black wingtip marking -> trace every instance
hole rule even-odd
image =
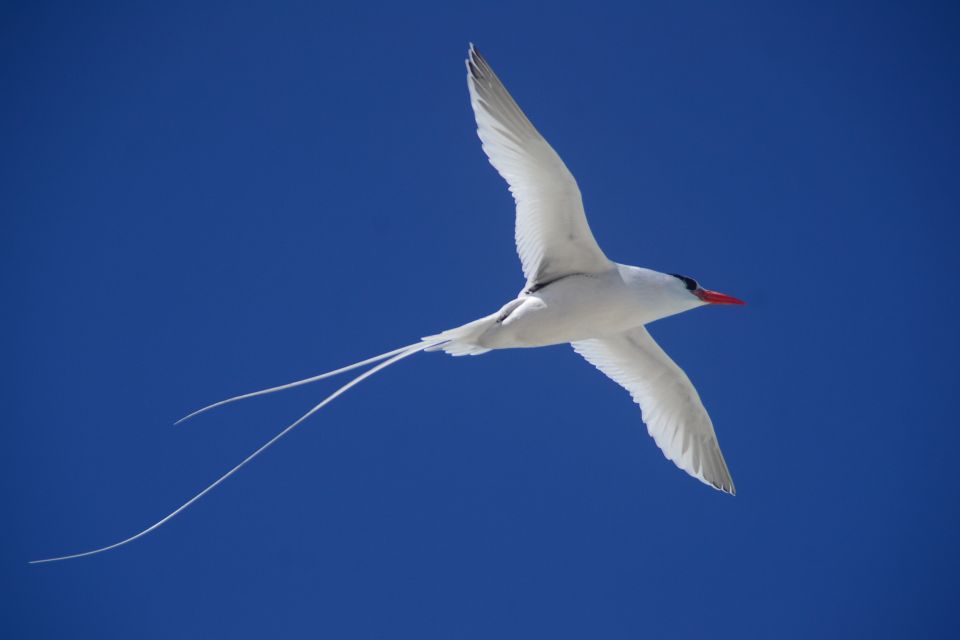
[[[472,59],[477,65],[479,67],[483,69],[489,68],[489,64],[481,53],[478,49],[471,45],[470,54]]]
[[[481,74],[480,74],[478,69],[473,60],[468,60],[467,62],[469,70],[471,74],[474,78],[478,80],[482,78]]]

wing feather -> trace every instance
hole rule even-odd
[[[507,182],[516,204],[515,240],[529,289],[573,273],[600,273],[613,267],[597,244],[587,222],[579,189],[574,178],[559,156],[539,133],[513,99],[482,55],[471,45],[466,63],[468,74],[468,87],[483,149],[492,164]]]
[[[648,431],[667,458],[689,474],[722,491],[735,495],[735,487],[717,440],[713,425],[694,387],[686,375],[655,342],[645,328],[639,327],[617,336],[576,342],[571,346],[582,356],[606,375],[629,391],[634,401],[640,406]]]

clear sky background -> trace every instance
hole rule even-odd
[[[955,3],[688,2],[611,5],[498,2],[420,6],[409,3],[6,3],[0,11],[0,192],[4,445],[0,453],[4,514],[0,535],[4,638],[671,638],[950,637],[954,632],[960,567],[957,390],[960,22]],[[334,388],[335,381],[234,405],[175,428],[172,421],[207,402],[341,366],[491,312],[521,289],[510,195],[479,149],[461,62],[473,40],[579,180],[594,233],[611,259],[697,277],[705,286],[745,298],[749,306],[702,309],[654,324],[650,330],[692,378],[713,418],[740,494],[732,499],[688,477],[661,456],[627,394],[563,346],[462,358],[426,353],[387,370],[344,396],[249,467],[158,532],[118,551],[68,563],[28,567],[26,560],[101,546],[133,533],[175,508]]]

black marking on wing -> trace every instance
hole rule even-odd
[[[538,282],[523,291],[523,295],[528,295],[540,291],[550,285],[564,279],[576,276],[591,278],[596,278],[598,275],[585,273],[569,273],[571,274],[566,274],[545,282]]]

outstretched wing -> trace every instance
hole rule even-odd
[[[572,343],[573,348],[589,362],[610,378],[628,390],[636,403],[640,406],[648,431],[664,454],[679,467],[700,480],[724,492],[735,494],[735,487],[720,449],[712,423],[695,389],[687,376],[656,343],[644,327],[639,327],[611,338],[593,339]]]
[[[481,54],[471,45],[467,62],[469,91],[483,149],[492,164],[507,182],[516,203],[515,238],[528,288],[546,284],[560,277],[574,273],[600,273],[613,267],[597,244],[587,222],[579,189],[574,178],[561,159],[529,121]]]

